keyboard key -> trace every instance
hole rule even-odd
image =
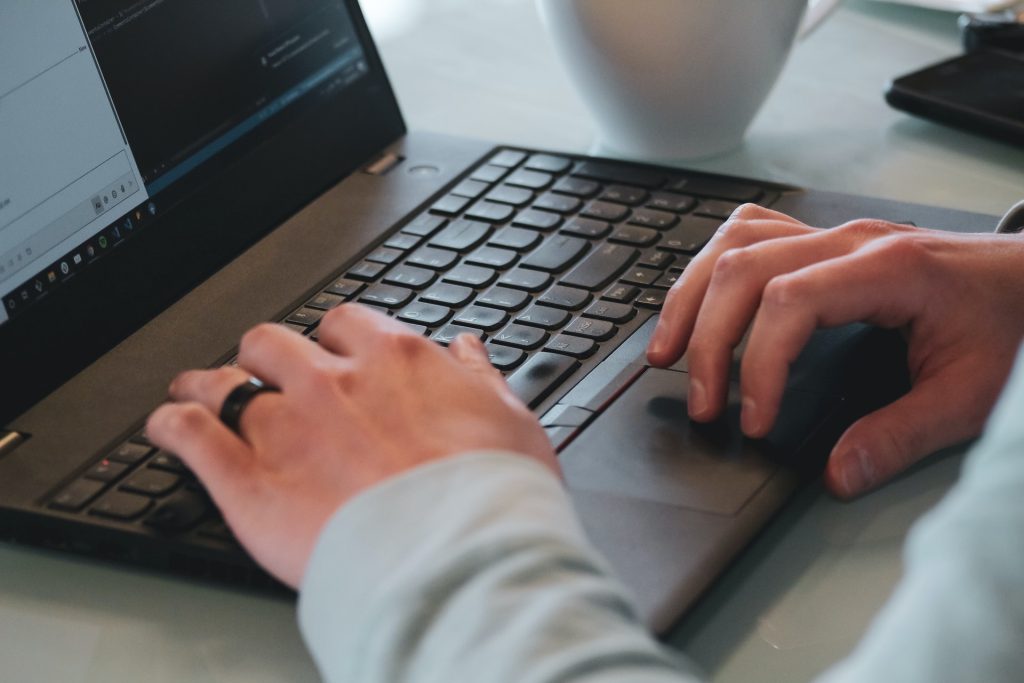
[[[488,201],[511,205],[516,207],[520,207],[524,206],[532,201],[535,195],[532,191],[522,188],[518,188],[506,185],[501,185],[488,193],[486,197]]]
[[[682,253],[695,254],[709,241],[721,225],[721,221],[709,218],[692,216],[687,216],[682,220],[681,224],[664,234],[662,240],[659,244],[659,248]]]
[[[521,324],[537,327],[548,330],[554,330],[563,327],[570,319],[570,313],[561,309],[540,305],[534,305],[516,317],[515,322]]]
[[[467,217],[492,223],[501,223],[507,221],[512,218],[515,212],[513,207],[503,204],[484,200],[476,203],[464,213]]]
[[[729,200],[736,202],[755,202],[763,196],[762,188],[752,185],[707,178],[679,178],[670,182],[665,188],[670,191]]]
[[[526,305],[530,298],[526,292],[499,286],[495,286],[486,292],[478,297],[475,303],[479,305],[509,311],[515,311],[520,309]]]
[[[621,281],[625,283],[636,285],[643,287],[650,286],[661,276],[661,272],[653,269],[638,267],[629,270],[621,276]]]
[[[429,330],[426,326],[412,323],[407,321],[401,321],[410,332],[416,335],[421,336],[428,336]]]
[[[621,245],[602,245],[585,259],[561,280],[561,284],[592,290],[604,289],[635,260],[639,253],[637,249]]]
[[[522,264],[525,267],[552,272],[559,272],[568,267],[586,253],[590,247],[589,243],[585,240],[571,236],[557,235],[552,238],[525,259]]]
[[[624,324],[635,318],[636,312],[632,305],[602,300],[594,303],[582,314],[586,317],[611,322],[617,324]]]
[[[428,286],[434,282],[437,277],[436,271],[409,265],[403,265],[394,269],[383,278],[382,282],[389,285],[393,285],[417,290]]]
[[[606,221],[584,218],[575,218],[568,223],[561,231],[562,233],[580,236],[590,239],[595,239],[603,237],[611,231],[611,224]]]
[[[545,289],[550,285],[553,280],[552,276],[547,273],[542,271],[530,270],[523,268],[517,268],[503,275],[499,281],[500,285],[530,292],[537,292]]]
[[[483,246],[465,258],[465,263],[500,269],[505,269],[513,265],[518,258],[517,252],[510,250],[487,246]]]
[[[181,481],[181,477],[172,473],[147,468],[138,471],[130,476],[120,487],[121,490],[153,497],[164,496],[178,486]]]
[[[563,177],[552,187],[553,191],[582,198],[589,198],[597,194],[601,187],[599,183],[589,180],[573,177]]]
[[[488,183],[470,179],[460,182],[451,192],[451,194],[472,199],[477,199],[487,191],[490,186]]]
[[[115,491],[110,493],[90,509],[90,514],[104,517],[121,521],[129,521],[137,518],[146,512],[153,504],[151,499],[144,496]]]
[[[670,289],[677,281],[680,275],[679,273],[666,273],[659,278],[653,285],[655,288],[662,289]]]
[[[590,357],[596,352],[599,346],[593,339],[569,335],[561,334],[553,338],[544,348],[545,351],[562,354],[581,359]]]
[[[289,315],[285,322],[294,325],[305,327],[309,327],[318,323],[322,318],[326,311],[303,307]]]
[[[306,302],[305,306],[309,308],[327,311],[332,309],[344,303],[345,297],[325,292],[315,296]]]
[[[466,252],[481,244],[488,236],[492,229],[488,224],[471,220],[461,219],[453,222],[432,237],[429,243],[432,247],[447,249],[459,252]]]
[[[451,309],[447,307],[420,301],[410,304],[403,309],[397,316],[399,320],[413,324],[423,325],[429,327],[435,327],[444,323],[449,319],[452,314]]]
[[[731,216],[740,205],[739,203],[720,200],[705,200],[700,202],[695,211],[696,215],[708,216],[725,220],[731,217]]]
[[[491,268],[476,266],[465,264],[461,264],[443,275],[444,281],[464,285],[475,288],[485,287],[492,283],[497,277],[497,271]]]
[[[453,324],[448,324],[441,330],[433,335],[432,340],[443,345],[450,345],[460,334],[469,334],[475,336],[482,341],[485,337],[484,332],[480,330]]]
[[[80,510],[100,493],[105,487],[105,482],[84,479],[80,479],[72,483],[63,490],[50,502],[49,506],[55,509],[73,512]]]
[[[503,326],[509,320],[509,315],[500,309],[473,305],[466,308],[457,314],[453,321],[457,325],[468,327],[477,328],[487,331],[491,331]]]
[[[678,258],[672,252],[656,250],[650,250],[642,254],[636,265],[662,270],[669,266]]]
[[[570,159],[563,157],[545,154],[533,154],[523,166],[528,169],[556,174],[563,173],[571,167],[572,163]]]
[[[582,200],[572,196],[552,193],[548,193],[537,199],[533,206],[534,208],[562,214],[567,214],[577,212],[582,204]]]
[[[560,285],[556,285],[549,290],[537,299],[538,303],[565,309],[568,310],[579,310],[591,300],[591,293],[585,290]]]
[[[447,216],[455,216],[462,212],[472,200],[468,198],[450,194],[435,202],[432,206],[430,210],[435,213]]]
[[[692,210],[696,206],[697,202],[695,198],[684,195],[664,192],[656,192],[651,195],[646,205],[650,208],[657,210],[668,211],[676,213],[686,213]]]
[[[514,172],[505,179],[505,183],[512,186],[521,187],[533,190],[540,190],[545,188],[552,183],[553,179],[551,174],[542,172],[526,170],[519,170]]]
[[[520,213],[513,219],[512,224],[516,226],[524,227],[544,231],[552,230],[562,223],[562,217],[552,212],[529,209]]]
[[[621,166],[603,162],[587,161],[581,163],[572,171],[572,175],[604,182],[638,186],[649,189],[655,189],[661,187],[665,182],[665,176],[657,172],[626,166]]]
[[[668,270],[669,272],[680,273],[684,271],[687,266],[691,263],[693,257],[687,256],[680,256],[673,263]]]
[[[325,292],[343,297],[347,299],[358,293],[365,287],[364,283],[345,278],[338,280],[326,289]]]
[[[498,231],[488,242],[492,246],[501,247],[511,249],[518,251],[526,251],[531,249],[537,245],[542,239],[541,234],[536,231],[523,228],[509,227],[505,227]]]
[[[400,233],[391,237],[385,244],[386,247],[407,251],[417,246],[420,242],[421,238],[415,235],[403,233]]]
[[[611,301],[619,303],[628,303],[632,301],[640,294],[639,288],[630,285],[622,284],[616,284],[611,287],[601,298],[607,301]]]
[[[408,234],[420,237],[428,237],[436,232],[447,223],[447,220],[441,217],[428,214],[422,214],[402,229],[402,232]]]
[[[458,254],[452,251],[439,249],[433,247],[425,246],[418,249],[410,255],[406,262],[408,265],[420,266],[437,270],[445,270],[452,266],[458,259]]]
[[[647,191],[643,189],[635,187],[623,185],[612,185],[607,187],[600,197],[601,200],[611,202],[632,206],[637,206],[645,202],[649,196]]]
[[[659,310],[664,304],[667,294],[667,290],[647,290],[636,300],[635,305],[642,308]]]
[[[526,153],[515,150],[502,150],[489,159],[488,163],[496,166],[512,168],[519,165],[527,157]]]
[[[638,246],[649,246],[655,244],[660,238],[660,233],[655,230],[634,225],[626,225],[617,227],[609,239],[609,241]]]
[[[403,307],[413,299],[414,295],[413,290],[407,288],[384,284],[376,284],[371,286],[359,296],[360,303],[392,309]]]
[[[511,346],[528,350],[536,349],[543,345],[548,339],[548,334],[542,329],[515,324],[511,324],[501,331],[493,336],[492,340],[495,344],[499,344]]]
[[[471,175],[471,179],[487,183],[493,183],[498,181],[502,178],[509,172],[508,168],[491,164],[493,165],[485,165],[479,168]]]
[[[83,476],[87,479],[108,483],[115,481],[123,475],[128,469],[128,465],[104,459],[89,470]]]
[[[629,220],[630,224],[648,227],[660,230],[665,230],[674,226],[679,222],[679,217],[673,213],[654,210],[652,209],[642,208],[634,211]]]
[[[486,348],[491,364],[497,369],[503,371],[508,371],[513,369],[522,363],[527,356],[526,352],[520,349],[508,346],[496,345],[488,343]]]
[[[605,341],[612,338],[618,330],[611,322],[581,317],[573,321],[564,331],[565,334],[580,336],[585,337],[599,341]]]
[[[189,472],[188,468],[180,458],[165,451],[159,451],[147,465],[149,467],[163,470],[180,474],[184,474]]]
[[[546,398],[563,382],[580,367],[580,363],[565,355],[542,352],[533,356],[521,367],[508,378],[508,384],[513,393],[529,407],[534,408]]]
[[[213,511],[206,497],[196,492],[185,490],[181,490],[160,504],[146,519],[144,523],[164,533],[171,534],[183,533],[195,527]]]
[[[439,283],[428,290],[421,296],[421,300],[427,302],[455,308],[461,307],[470,301],[475,293],[471,288],[447,283]]]
[[[363,261],[355,266],[347,273],[346,278],[364,281],[372,281],[376,279],[388,268],[385,264],[376,263],[368,261]]]
[[[403,251],[385,247],[381,247],[370,254],[366,258],[366,260],[374,262],[388,265],[392,264],[401,258],[403,254]]]
[[[131,465],[136,464],[150,455],[156,449],[152,447],[134,443],[125,443],[109,454],[108,459],[113,461]]]
[[[630,212],[626,206],[595,200],[588,204],[581,213],[581,216],[601,220],[612,222],[619,222],[626,218]]]

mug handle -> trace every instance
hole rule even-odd
[[[816,29],[833,10],[840,4],[841,0],[809,0],[808,6],[798,31],[796,39],[801,40],[805,38]]]

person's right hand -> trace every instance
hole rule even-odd
[[[748,204],[737,211],[686,270],[670,292],[647,355],[654,366],[670,366],[686,351],[691,375],[688,405],[692,419],[706,422],[719,416],[725,404],[732,351],[752,328],[741,366],[742,426],[748,437],[765,436],[776,419],[789,368],[815,329],[860,321],[903,330],[908,342],[908,362],[914,387],[906,396],[852,424],[832,450],[825,481],[839,497],[854,497],[885,481],[928,454],[979,433],[1004,384],[1024,334],[1024,238],[1013,235],[947,233],[872,220],[859,220],[828,230],[812,228],[782,214]]]

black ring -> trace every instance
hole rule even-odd
[[[219,415],[220,420],[235,433],[240,435],[240,421],[242,414],[251,400],[261,393],[278,391],[276,389],[267,385],[255,378],[251,378],[233,389],[224,400]]]

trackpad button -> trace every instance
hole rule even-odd
[[[569,488],[631,497],[723,515],[735,515],[785,461],[795,455],[821,413],[821,400],[818,396],[794,391],[787,392],[778,426],[766,440],[754,441],[743,438],[739,428],[740,396],[736,385],[731,386],[727,416],[709,426],[691,422],[687,416],[688,374],[671,370],[649,369],[559,455]]]

